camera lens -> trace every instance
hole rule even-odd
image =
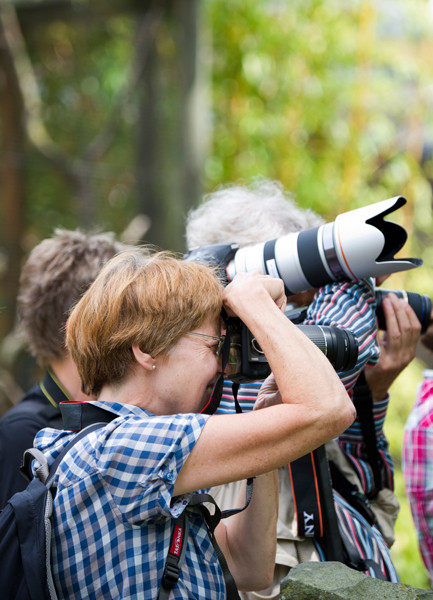
[[[358,356],[358,341],[355,335],[349,329],[341,329],[337,327],[310,325],[297,325],[297,328],[303,332],[327,357],[337,372],[349,371],[355,367]]]
[[[319,287],[327,283],[346,279],[350,280],[382,275],[414,268],[423,264],[421,259],[394,259],[394,254],[402,248],[407,238],[407,232],[399,225],[383,218],[405,204],[406,199],[400,196],[338,215],[334,222],[298,232],[289,233],[278,238],[250,246],[239,248],[227,263],[226,272],[228,281],[232,281],[236,273],[256,270],[280,278],[284,281],[287,296],[300,292]]]
[[[432,306],[431,299],[426,295],[422,295],[404,290],[375,289],[375,294],[377,307],[376,310],[376,314],[378,321],[378,325],[379,329],[384,330],[386,329],[386,323],[382,303],[384,299],[389,293],[393,293],[398,297],[405,300],[411,307],[414,311],[421,325],[421,332],[425,333],[430,323]]]

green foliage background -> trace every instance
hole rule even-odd
[[[119,109],[115,102],[125,86],[134,54],[132,42],[134,35],[134,22],[129,15],[110,15],[102,22],[95,20],[53,20],[22,23],[27,47],[38,79],[38,87],[41,100],[40,115],[49,136],[54,144],[78,170],[87,168],[86,153],[95,139],[107,126],[107,122],[114,120],[115,136],[107,151],[88,174],[94,192],[96,220],[100,229],[121,232],[133,217],[136,201],[135,186],[135,146],[132,130],[136,123],[137,111],[137,99],[130,95]],[[28,233],[30,246],[37,239],[50,236],[55,227],[72,228],[89,225],[80,221],[78,192],[71,194],[68,180],[60,172],[54,173],[51,165],[39,155],[31,151],[26,166],[30,201],[27,206]],[[117,111],[115,119],[112,114]]]
[[[209,191],[219,184],[260,175],[277,179],[293,192],[300,205],[311,208],[331,220],[341,212],[401,194],[408,198],[408,204],[391,218],[405,227],[410,237],[402,255],[423,257],[425,266],[410,273],[393,275],[388,286],[433,295],[431,234],[432,228],[431,192],[432,160],[428,153],[432,129],[430,109],[432,102],[432,16],[427,2],[419,0],[389,2],[298,0],[287,2],[275,0],[248,2],[233,0],[228,11],[223,0],[206,0],[206,17],[212,29],[212,119],[213,123],[212,150],[205,164],[204,188]],[[418,358],[398,378],[391,391],[391,403],[385,427],[396,468],[396,491],[402,506],[392,553],[402,581],[419,588],[429,588],[429,580],[419,554],[415,532],[404,488],[400,459],[404,425],[413,402],[424,364]]]

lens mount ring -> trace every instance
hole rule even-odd
[[[251,340],[251,346],[256,353],[264,356],[264,353],[260,346],[255,337],[254,336]]]

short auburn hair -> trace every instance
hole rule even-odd
[[[105,384],[119,382],[126,374],[135,361],[132,350],[132,345],[138,345],[140,349],[154,357],[166,354],[186,332],[198,328],[209,318],[218,324],[222,307],[223,286],[212,268],[201,263],[184,261],[167,252],[162,252],[151,254],[143,248],[119,254],[107,263],[88,290],[71,312],[67,327],[66,343],[80,375],[84,392],[95,397]]]

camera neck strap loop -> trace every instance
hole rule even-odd
[[[230,349],[230,336],[229,329],[227,326],[227,314],[223,308],[221,315],[226,327],[225,339],[222,347],[221,356],[221,372],[214,386],[209,400],[205,407],[201,410],[201,414],[206,414],[211,415],[215,413],[219,406],[221,401],[225,376],[224,372],[229,361]],[[236,391],[235,402],[236,412],[242,412],[237,400],[237,389]]]
[[[232,382],[232,391],[233,399],[235,406],[236,413],[240,414],[241,413],[243,412],[238,400],[237,396],[240,385],[239,382]]]
[[[298,535],[306,537],[313,537],[321,540],[327,561],[335,561],[344,563],[344,549],[339,531],[337,517],[333,497],[331,477],[325,448],[323,445],[310,453],[290,463],[289,469],[294,503],[298,528]]]
[[[372,394],[366,379],[364,370],[359,376],[353,389],[353,401],[361,427],[364,442],[369,463],[372,469],[375,486],[375,495],[384,488],[382,477],[383,462],[377,447],[377,439],[373,414],[373,401]]]

